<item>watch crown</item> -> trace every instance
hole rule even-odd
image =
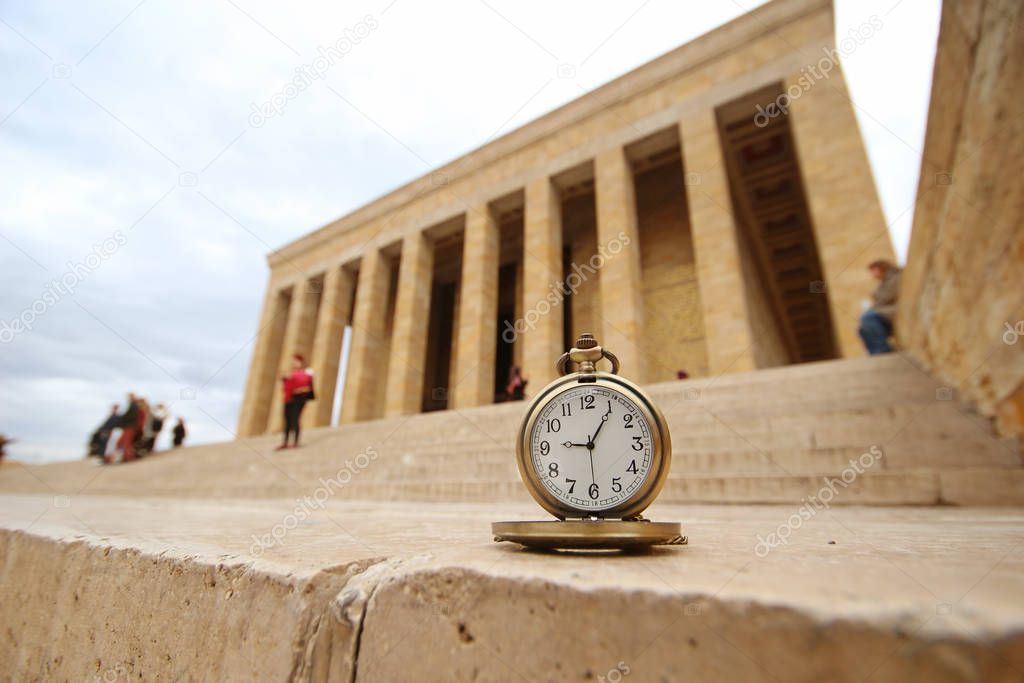
[[[597,347],[598,343],[594,336],[590,333],[582,333],[574,344],[575,348],[580,349],[588,349]]]

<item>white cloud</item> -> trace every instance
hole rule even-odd
[[[606,3],[455,0],[445,3],[382,0],[297,7],[267,0],[174,3],[109,0],[87,6],[52,1],[5,6],[0,27],[0,120],[0,155],[9,161],[0,193],[0,313],[7,320],[32,302],[51,279],[117,229],[127,234],[128,243],[84,280],[76,295],[50,308],[32,332],[0,349],[5,399],[0,405],[0,430],[21,439],[11,450],[18,458],[78,457],[89,433],[127,390],[136,390],[186,416],[193,442],[228,439],[235,424],[266,277],[264,254],[499,134],[504,133],[762,3],[650,2]],[[838,1],[838,33],[874,14],[884,17],[885,30],[845,61],[846,71],[888,218],[913,201],[925,113],[939,4],[873,2]],[[250,107],[279,92],[289,77],[370,14],[379,25],[319,80],[258,129],[249,126]],[[897,248],[904,254],[910,215],[896,225]],[[195,401],[177,400],[183,386],[202,387]],[[558,64],[572,64],[576,79],[555,79]],[[196,174],[196,186],[178,184],[184,171]]]

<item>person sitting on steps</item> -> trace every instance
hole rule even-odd
[[[891,352],[893,350],[888,340],[893,333],[893,323],[896,311],[899,292],[901,269],[887,260],[875,260],[868,267],[872,275],[879,283],[872,295],[872,304],[860,317],[859,333],[869,354],[873,355]]]

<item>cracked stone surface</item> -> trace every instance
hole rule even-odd
[[[56,507],[52,496],[4,495],[0,497],[0,622],[3,628],[0,657],[15,680],[68,680],[119,672],[146,680],[212,679],[225,680],[491,681],[694,680],[1019,680],[1024,670],[1024,516],[1018,509],[846,508],[819,511],[806,521],[791,506],[655,506],[651,518],[683,521],[692,545],[643,555],[538,553],[491,541],[488,525],[495,520],[543,518],[533,505],[370,503],[334,501],[296,515],[296,501],[73,497]],[[774,548],[759,542],[774,532],[788,537]]]

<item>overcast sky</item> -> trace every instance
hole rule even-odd
[[[46,2],[0,1],[0,154],[5,172],[0,194],[0,431],[20,440],[8,452],[19,460],[38,461],[81,457],[87,436],[128,389],[167,403],[189,424],[192,443],[232,439],[266,280],[265,253],[444,163],[763,3],[654,0],[544,2],[487,0],[284,3],[259,0]],[[897,253],[906,255],[938,26],[939,0],[837,0],[837,35],[878,17],[882,28],[843,61]],[[298,70],[345,36],[357,38],[342,59],[270,117],[253,117],[253,107],[272,99]],[[574,65],[575,78],[558,78],[559,63]],[[8,327],[18,317],[32,319],[30,331]]]

